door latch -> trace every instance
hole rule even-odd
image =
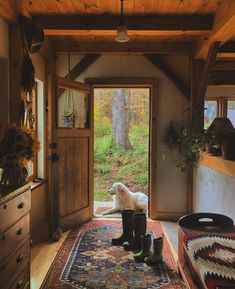
[[[59,157],[57,153],[53,153],[49,156],[49,160],[53,163],[58,161],[59,159]]]
[[[57,143],[55,142],[53,142],[49,144],[49,148],[52,149],[57,149]]]

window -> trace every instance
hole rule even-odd
[[[228,117],[232,123],[235,128],[235,97],[218,97],[216,98],[209,98],[205,99],[204,106],[204,128],[207,129],[210,125],[216,116],[217,117]]]
[[[227,117],[229,118],[235,128],[235,99],[233,100],[228,100],[227,111]]]
[[[207,100],[205,101],[204,120],[204,128],[207,129],[210,125],[214,119],[217,115],[217,101],[215,100]]]
[[[35,130],[36,137],[37,137],[40,143],[40,150],[37,154],[36,158],[32,161],[29,161],[27,165],[28,173],[28,180],[32,181],[36,179],[45,179],[45,157],[44,159],[45,151],[45,128],[44,123],[45,125],[44,109],[45,105],[44,100],[44,85],[42,81],[36,79],[36,83],[33,92],[32,97],[28,98],[29,108],[32,111],[24,124],[28,128]]]

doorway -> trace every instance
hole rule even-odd
[[[112,207],[112,197],[108,192],[114,183],[120,182],[125,185],[133,192],[143,192],[148,196],[149,172],[148,166],[149,162],[149,115],[150,93],[150,88],[142,87],[118,87],[106,88],[100,87],[94,89],[94,207],[95,215],[99,215],[104,211]]]
[[[144,189],[141,189],[149,196],[149,210],[148,214],[150,218],[155,218],[157,208],[156,203],[157,196],[156,187],[156,155],[157,153],[156,148],[157,138],[156,140],[157,122],[157,83],[156,79],[130,78],[108,78],[104,79],[90,78],[85,81],[91,85],[93,98],[94,100],[98,94],[101,99],[98,101],[102,103],[102,97],[100,96],[102,89],[109,89],[111,94],[111,89],[124,89],[122,88],[133,89],[137,93],[139,88],[139,93],[141,90],[148,92],[147,119],[148,119],[147,136],[145,151],[147,151],[147,160],[145,164],[147,172],[147,174],[143,174],[141,180],[136,180],[135,176],[131,176],[131,180],[130,184],[125,182],[125,177],[124,180],[125,184],[133,191],[138,190],[136,186],[145,185]],[[106,119],[103,122],[103,127],[100,132],[100,135],[106,131],[104,127],[105,121],[110,124],[108,130],[110,135],[106,139],[102,136],[103,145],[105,149],[111,144],[112,134],[112,122]],[[111,199],[108,195],[108,186],[100,184],[97,187],[97,175],[94,179],[95,191],[95,199],[98,199],[96,195],[98,188],[100,185],[103,196],[105,196],[105,201],[110,201]],[[103,175],[103,179],[109,178],[111,170],[109,166],[101,167],[103,166],[96,165],[96,159],[94,160],[95,166],[95,174],[100,171]],[[111,176],[115,175],[116,178],[111,178],[111,183],[117,181],[122,181],[121,178],[124,174],[125,168],[121,170],[122,172],[122,176],[116,176],[114,172]],[[113,154],[113,152],[108,150],[107,151],[100,151],[98,158],[104,158],[104,152],[109,159],[109,154]],[[95,129],[96,131],[97,118],[97,109],[95,108],[93,113],[95,121]],[[123,158],[120,162],[114,162],[117,168],[123,162]],[[108,116],[112,115],[112,110],[109,108]],[[135,118],[134,113],[132,113],[132,118]],[[135,156],[139,153],[135,153],[134,158]],[[136,164],[133,161],[133,166]],[[129,132],[131,136],[131,130]],[[95,143],[96,141],[96,135],[95,137]],[[133,149],[130,153],[133,153]],[[130,138],[132,141],[132,136]]]

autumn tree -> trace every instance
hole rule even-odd
[[[112,89],[112,124],[113,140],[115,145],[120,147],[124,147],[126,149],[130,148],[131,146],[129,139],[129,124],[130,102],[130,89],[120,88],[116,89]]]

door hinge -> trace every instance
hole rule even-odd
[[[48,158],[52,163],[53,161],[53,163],[58,161],[59,159],[59,157],[57,153],[52,153]]]

